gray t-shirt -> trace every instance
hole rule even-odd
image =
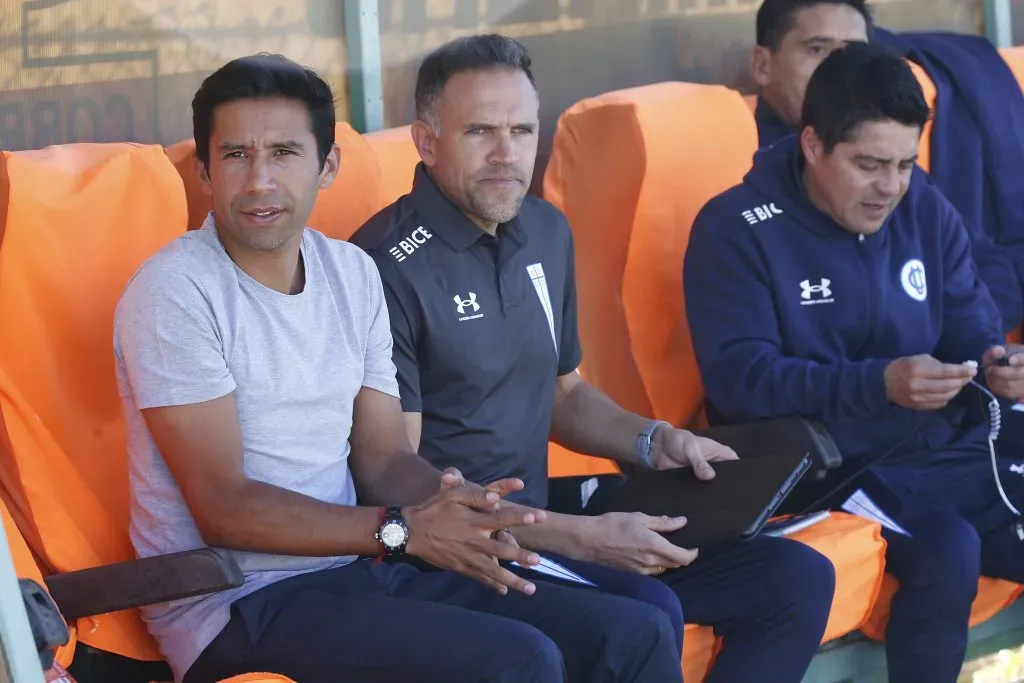
[[[115,312],[114,339],[117,377],[126,417],[131,497],[131,541],[141,557],[205,547],[193,518],[146,426],[139,410],[208,401],[234,392],[244,446],[245,475],[334,504],[355,505],[356,498],[348,462],[354,398],[363,386],[398,397],[389,321],[379,275],[373,261],[361,249],[306,228],[301,245],[306,278],[301,294],[283,295],[256,282],[231,262],[216,233],[211,216],[200,230],[183,235],[150,258],[130,280]],[[227,623],[233,601],[272,583],[298,574],[344,565],[354,557],[314,558],[234,551],[246,579],[241,588],[144,608],[143,615],[178,681]]]

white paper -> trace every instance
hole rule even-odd
[[[581,507],[585,509],[593,495],[597,490],[599,486],[599,481],[597,477],[592,477],[592,478],[585,480],[581,486]]]
[[[841,506],[844,511],[878,523],[891,531],[910,537],[911,535],[888,516],[879,507],[862,489],[858,489]]]
[[[512,563],[516,566],[532,570],[542,574],[555,577],[564,580],[594,587],[595,584],[573,572],[560,564],[541,555],[539,564],[533,566],[527,567],[518,563]]]

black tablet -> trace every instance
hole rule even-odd
[[[712,481],[699,481],[690,468],[663,471],[637,470],[611,497],[607,511],[641,512],[651,515],[685,516],[688,521],[682,529],[665,534],[667,539],[681,547],[696,548],[752,538],[758,533],[811,466],[809,453],[787,455],[775,455],[712,463],[717,475]]]

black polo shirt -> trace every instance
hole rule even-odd
[[[556,377],[574,371],[580,363],[572,236],[564,215],[548,202],[527,196],[516,219],[499,226],[496,238],[479,229],[438,189],[421,164],[416,171],[412,192],[377,214],[351,238],[375,259],[383,282],[394,341],[393,359],[397,367],[403,410],[422,413],[422,432],[419,453],[438,468],[457,466],[467,478],[482,484],[512,476],[523,478],[527,488],[513,499],[540,507],[547,503],[547,452]]]

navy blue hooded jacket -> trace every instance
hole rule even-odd
[[[877,234],[861,237],[845,230],[811,203],[803,188],[795,136],[757,153],[753,167],[742,183],[711,200],[696,218],[685,260],[684,281],[686,308],[695,352],[711,411],[732,422],[798,414],[825,423],[845,459],[930,451],[977,438],[977,430],[961,426],[963,411],[919,412],[898,407],[887,399],[883,372],[892,359],[926,353],[946,362],[979,361],[988,348],[1002,343],[997,311],[984,284],[976,277],[968,237],[957,212],[915,167],[908,192]]]
[[[1020,255],[1021,264],[1016,266],[1009,250],[999,244],[976,223],[966,220],[973,256],[980,278],[987,285],[1001,317],[1001,330],[1008,332],[1016,328],[1024,316],[1024,294],[1021,283],[1024,279],[1024,243],[1021,244]],[[762,98],[758,97],[755,118],[758,127],[759,147],[763,149],[795,133]],[[930,183],[936,182],[931,176],[922,171],[923,181]],[[937,121],[933,128],[932,141],[934,146],[935,132],[940,125]],[[975,220],[983,220],[973,213],[963,214],[975,216]],[[933,148],[933,171],[935,167],[935,153]],[[979,169],[977,176],[979,183],[982,175]],[[945,192],[945,188],[939,182],[938,187]],[[1024,172],[1018,175],[1024,180]],[[970,187],[975,183],[965,183]]]
[[[795,133],[794,129],[788,125],[762,97],[758,95],[754,115],[758,133],[759,142],[758,146],[762,149],[770,146],[779,140]]]

